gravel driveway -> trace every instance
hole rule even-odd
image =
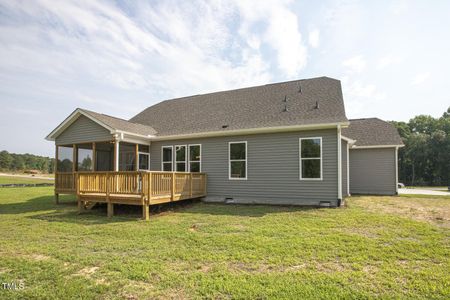
[[[437,191],[432,189],[414,189],[400,188],[402,189],[398,189],[398,193],[401,194],[414,194],[431,195],[435,195],[450,196],[450,192],[441,191]]]

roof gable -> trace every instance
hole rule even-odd
[[[83,109],[78,108],[74,111],[59,125],[45,138],[48,140],[55,140],[59,136],[66,130],[75,122],[82,116],[87,118],[109,131],[111,134],[120,133],[124,133],[138,136],[147,137],[153,136],[156,132],[152,127],[141,124],[134,123],[118,118],[98,113]]]

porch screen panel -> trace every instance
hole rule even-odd
[[[113,143],[107,142],[103,143],[97,143],[96,146],[96,170],[99,171],[112,171],[114,170],[113,166],[114,160],[114,147]]]
[[[72,172],[73,170],[73,147],[59,146],[58,149],[58,156],[57,171],[60,172]]]
[[[119,171],[133,171],[135,170],[136,158],[136,150],[135,145],[123,143],[121,142],[119,145]]]
[[[93,153],[92,146],[90,145],[79,145],[77,148],[78,153],[77,156],[77,165],[78,171],[92,171],[93,169]]]

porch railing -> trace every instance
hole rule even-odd
[[[76,191],[76,177],[77,179],[76,173],[72,172],[57,172],[55,175],[55,192],[58,193],[75,193]]]
[[[171,201],[206,196],[206,174],[204,173],[144,171],[135,172],[133,171],[122,171],[120,172],[76,172],[73,181],[77,195],[113,196],[123,195],[138,196],[148,200],[149,204],[163,199]],[[67,178],[67,182],[61,179],[58,183],[61,182],[67,190],[72,186]],[[57,185],[56,189],[61,191],[63,186]],[[63,174],[60,178],[70,177],[69,175]]]

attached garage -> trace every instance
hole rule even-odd
[[[398,148],[404,146],[402,141],[396,129],[392,124],[376,118],[368,118],[366,119],[356,119],[350,120],[350,127],[343,129],[342,135],[350,141],[348,144],[348,154],[349,186],[350,194],[397,195],[398,171]]]
[[[350,149],[349,156],[350,163],[349,167],[350,171],[350,194],[367,194],[390,195],[394,195],[397,193],[396,182],[396,148],[372,148],[370,149]]]

